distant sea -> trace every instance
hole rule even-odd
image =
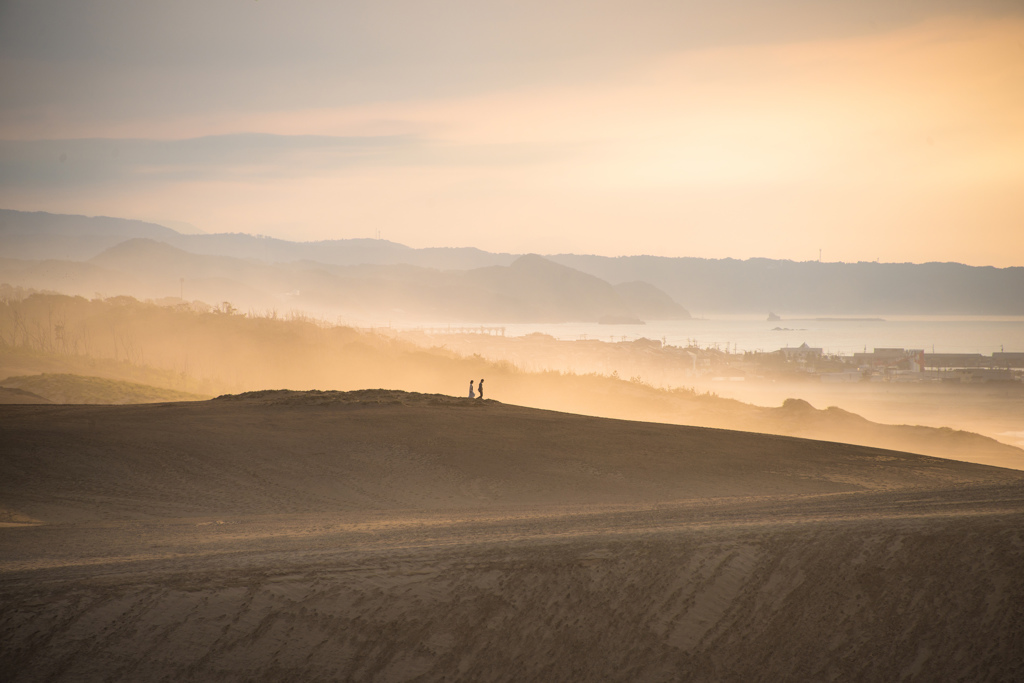
[[[561,340],[629,341],[646,338],[677,346],[715,347],[732,352],[757,351],[772,351],[785,347],[797,347],[804,343],[830,354],[850,355],[856,352],[888,347],[920,349],[930,353],[978,353],[986,355],[999,351],[1024,352],[1024,317],[945,317],[867,316],[852,318],[784,318],[778,321],[767,321],[765,317],[717,316],[683,321],[653,321],[643,325],[604,325],[593,323],[534,324],[470,323],[450,323],[451,327],[470,328],[475,326],[504,327],[506,336],[522,336],[537,332],[547,334]],[[448,322],[425,325],[394,325],[399,329],[414,329],[422,327],[445,328]]]

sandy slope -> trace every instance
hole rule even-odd
[[[206,400],[206,396],[136,383],[91,376],[85,376],[63,373],[57,374],[42,373],[20,376],[10,376],[0,381],[0,401],[7,394],[19,391],[40,397],[41,401],[23,400],[4,400],[5,403],[34,403],[109,404],[119,405],[124,404]]]
[[[206,402],[134,406],[0,406],[0,572],[0,669],[21,680],[1011,680],[1024,678],[1024,472],[867,448],[746,433],[597,419],[463,399],[379,391],[342,394],[271,392]]]
[[[11,388],[0,386],[0,404],[45,404],[52,402],[44,397],[23,389],[15,388]]]

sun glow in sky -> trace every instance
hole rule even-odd
[[[976,265],[1024,266],[1024,7],[1018,2],[910,2],[897,11],[887,3],[729,2],[719,4],[639,2],[494,3],[393,1],[376,3],[184,2],[163,6],[93,0],[78,3],[4,2],[0,7],[0,207],[188,222],[207,232],[249,232],[302,240],[374,236],[415,246],[475,246],[492,251],[811,259],[839,261],[959,261]]]

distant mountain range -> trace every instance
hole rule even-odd
[[[1024,268],[973,267],[954,263],[836,263],[631,256],[616,258],[567,254],[546,256],[491,253],[473,248],[416,249],[384,240],[362,239],[296,242],[243,234],[181,234],[165,226],[133,220],[0,210],[0,281],[89,295],[131,293],[151,299],[183,295],[210,302],[231,301],[234,305],[340,311],[363,316],[393,315],[399,319],[525,322],[685,319],[691,310],[707,313],[850,315],[923,314],[1024,315]]]
[[[781,315],[834,315],[838,316],[891,315],[1024,315],[1024,267],[1001,268],[969,266],[957,263],[829,263],[760,259],[738,260],[634,256],[614,258],[578,255],[556,255],[549,259],[613,282],[644,279],[685,304],[691,311],[726,313],[777,313]]]
[[[478,250],[419,250],[376,240],[296,243],[237,235],[181,235],[159,225],[116,219],[99,219],[31,214],[4,213],[0,218],[0,242],[4,254],[20,258],[0,258],[0,281],[14,285],[88,296],[126,294],[147,299],[196,299],[216,305],[224,301],[239,309],[299,311],[358,319],[433,322],[513,323],[520,322],[641,322],[645,319],[686,319],[690,314],[666,294],[644,282],[616,285],[536,255],[490,255]],[[442,269],[442,265],[494,261],[503,264],[461,269]],[[404,262],[415,261],[434,263],[433,268]],[[265,246],[264,259],[253,255]]]
[[[384,240],[370,239],[352,239],[309,242],[295,242],[240,233],[205,234],[183,234],[161,225],[136,220],[0,210],[0,244],[6,257],[35,260],[51,259],[85,261],[129,238],[146,238],[160,241],[193,254],[230,256],[246,259],[256,259],[270,263],[285,263],[302,260],[309,260],[331,265],[413,265],[441,269],[468,269],[496,265],[510,265],[519,255],[494,254],[473,248],[438,248],[416,249]]]

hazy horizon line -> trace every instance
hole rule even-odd
[[[492,251],[473,245],[449,245],[415,246],[402,242],[397,242],[381,237],[335,237],[316,240],[298,240],[267,234],[239,231],[207,232],[185,221],[171,220],[162,221],[143,218],[132,218],[102,214],[59,213],[43,210],[25,210],[0,207],[0,211],[93,219],[104,219],[137,222],[157,226],[171,230],[183,237],[243,236],[252,238],[273,240],[284,243],[309,245],[336,242],[375,242],[403,247],[413,250],[474,250],[498,256],[524,256],[533,254],[545,257],[576,256],[615,259],[646,258],[669,259],[687,259],[709,261],[738,261],[742,262],[759,261],[785,262],[798,264],[817,263],[824,265],[914,265],[949,264],[975,268],[992,268],[1002,270],[1013,268],[1024,268],[1024,265],[1002,266],[969,263],[962,261],[882,261],[878,259],[871,261],[833,261],[818,259],[775,258],[764,256],[734,257],[730,256],[719,257],[686,255],[666,255],[646,253],[619,254],[613,255],[590,252]],[[196,232],[182,232],[173,225],[190,225]],[[130,237],[123,240],[138,239],[159,239],[147,237]]]

